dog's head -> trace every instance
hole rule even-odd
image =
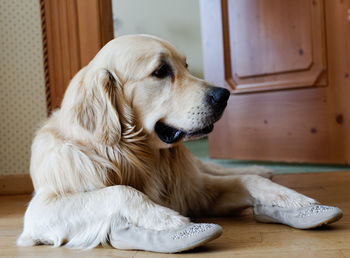
[[[107,143],[111,144],[119,138],[123,130],[127,129],[121,120],[120,116],[133,116],[134,122],[148,134],[154,145],[161,148],[168,147],[179,141],[203,136],[212,131],[213,125],[221,116],[225,108],[230,94],[228,90],[213,86],[206,82],[191,75],[187,68],[186,58],[177,52],[171,44],[161,39],[152,36],[140,35],[129,35],[120,37],[111,41],[104,47],[84,70],[80,72],[80,78],[74,78],[71,84],[79,84],[73,89],[68,89],[62,107],[68,102],[69,94],[81,94],[75,108],[81,125],[85,128],[96,133],[100,139],[105,139]]]

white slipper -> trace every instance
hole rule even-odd
[[[332,223],[338,220],[342,217],[343,213],[339,208],[335,207],[315,204],[310,206],[298,208],[283,208],[275,206],[257,205],[254,208],[254,216],[256,220],[260,222],[271,223],[279,223],[291,226],[292,227],[300,229],[308,229],[318,227],[323,225]]]
[[[141,250],[166,253],[176,253],[195,248],[219,237],[222,233],[222,229],[219,225],[204,223],[190,223],[180,229],[170,230],[164,230],[158,231],[145,229],[134,226],[130,224],[111,232],[109,236],[110,238],[110,244],[117,249],[130,250]]]

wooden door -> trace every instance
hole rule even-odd
[[[77,72],[88,63],[107,42],[113,39],[112,0],[40,0],[42,19],[44,58],[47,94],[48,110],[48,114],[52,110],[59,107],[63,98],[66,89],[70,81]]]
[[[216,125],[214,131],[209,137],[210,157],[223,158],[249,160],[350,164],[350,26],[347,21],[347,11],[350,7],[350,0],[223,0],[219,1],[201,0],[200,5],[201,9],[202,35],[204,54],[204,69],[205,79],[215,84],[227,87],[232,93],[223,118]]]

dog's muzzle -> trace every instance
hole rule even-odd
[[[185,131],[169,125],[163,122],[158,121],[155,126],[155,131],[160,139],[167,144],[171,144],[176,142],[180,140],[185,137],[190,138],[199,137],[208,134],[212,131],[214,127],[213,123],[219,120],[227,104],[228,99],[230,95],[229,91],[223,88],[216,87],[212,87],[207,93],[205,101],[211,108],[213,113],[211,117],[207,119],[208,121],[207,125],[200,129],[197,129],[193,131]]]

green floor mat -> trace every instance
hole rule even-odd
[[[301,173],[319,172],[342,171],[350,171],[350,166],[325,165],[313,164],[289,163],[271,162],[249,161],[230,160],[212,159],[209,158],[208,149],[208,142],[207,138],[203,138],[203,139],[191,141],[185,143],[186,147],[196,156],[202,160],[216,163],[222,165],[226,167],[241,167],[253,165],[260,165],[274,170],[276,174]]]

